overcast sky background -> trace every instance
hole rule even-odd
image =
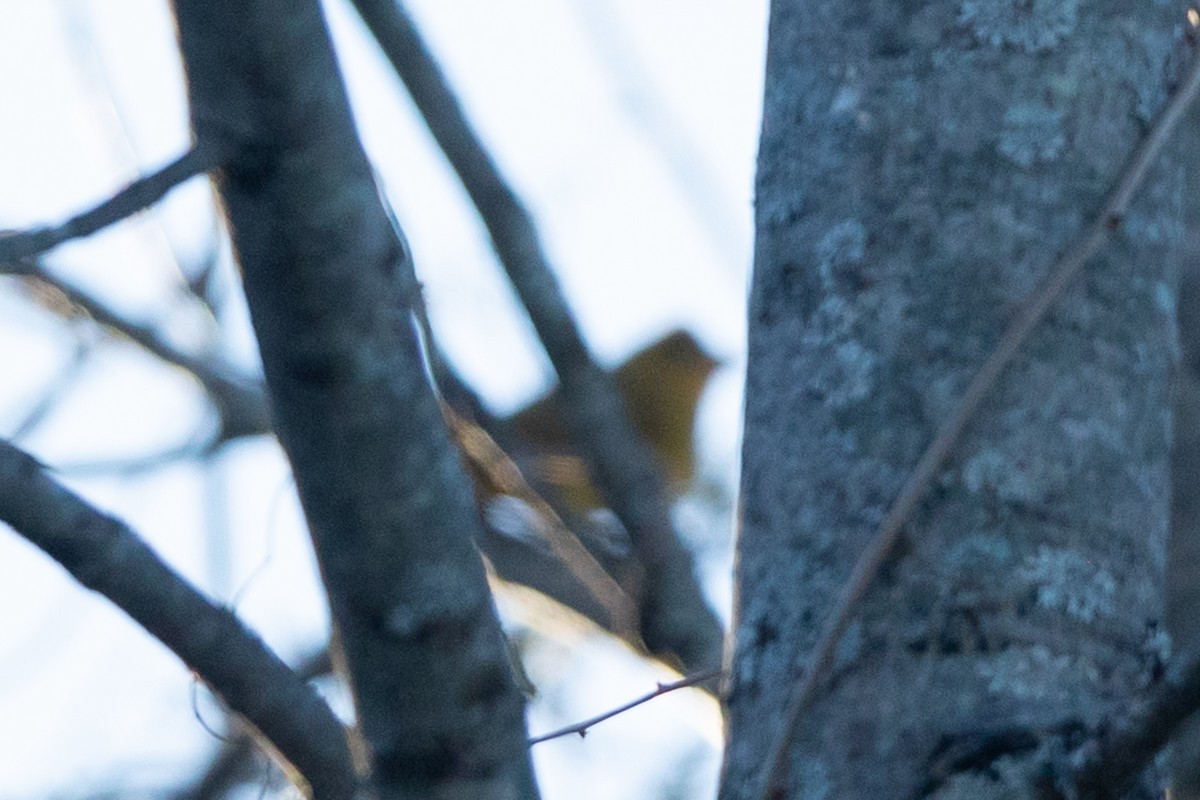
[[[536,217],[544,243],[595,353],[610,366],[671,328],[686,327],[726,363],[700,408],[701,453],[706,478],[731,492],[735,479],[743,347],[743,300],[751,250],[751,200],[765,39],[764,0],[423,0],[409,5],[487,144]],[[264,439],[234,445],[208,466],[186,461],[137,475],[80,467],[156,453],[201,439],[213,426],[201,394],[189,378],[81,321],[70,325],[44,309],[16,281],[0,278],[0,435],[11,436],[58,376],[72,376],[48,417],[20,441],[94,503],[128,521],[171,564],[216,599],[230,605],[289,661],[320,648],[328,623],[293,488],[277,446]],[[214,703],[171,655],[104,600],[78,589],[56,565],[7,529],[0,532],[0,798],[82,797],[111,788],[146,790],[176,786],[217,744],[195,716],[220,729],[224,722]],[[161,0],[0,0],[0,229],[58,222],[180,154],[189,143],[183,81],[167,4]],[[547,388],[550,370],[493,259],[485,232],[390,71],[343,0],[325,3],[363,141],[412,245],[438,339],[464,375],[498,412],[511,412]],[[135,320],[158,326],[182,347],[212,349],[252,370],[258,358],[226,252],[216,276],[224,301],[218,330],[186,298],[180,278],[205,259],[218,226],[206,181],[196,179],[135,220],[51,252],[46,263]],[[602,798],[712,795],[721,730],[715,704],[694,692],[678,692],[574,738],[539,745],[533,750],[545,798]],[[538,606],[512,594],[498,598],[511,630],[535,629],[527,666],[541,693],[530,709],[530,732],[544,731],[613,707],[672,677],[580,625],[548,620]],[[679,511],[700,556],[711,597],[728,617],[730,520],[695,498]],[[79,351],[87,354],[78,371],[68,368]]]

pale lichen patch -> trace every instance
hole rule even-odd
[[[828,290],[836,290],[835,279],[839,270],[861,264],[865,257],[867,234],[865,226],[858,219],[845,219],[829,228],[821,237],[816,246],[816,257],[818,268],[824,287]]]
[[[963,467],[962,476],[965,487],[974,494],[986,493],[1004,502],[1027,503],[1036,499],[1038,495],[1037,487],[1026,473],[1011,459],[998,449],[987,447],[977,452]]]
[[[1002,154],[1021,167],[1028,168],[1036,163],[1053,161],[1063,151],[1066,141],[1063,125],[1063,116],[1061,112],[1041,104],[1017,104],[1004,113],[1003,126],[997,146]]]
[[[1075,29],[1079,0],[963,0],[960,9],[959,21],[969,27],[977,41],[996,47],[1010,47],[1029,53],[1043,52],[1055,46]]]
[[[1072,659],[1065,655],[1056,655],[1043,645],[1037,645],[1027,648],[1006,650],[989,659],[978,662],[977,670],[980,676],[985,679],[989,692],[1006,695],[1024,701],[1063,702],[1078,679]]]
[[[877,359],[875,354],[855,341],[844,341],[832,347],[827,358],[822,359],[810,378],[809,385],[815,391],[821,394],[831,408],[840,409],[865,399],[870,393],[874,384],[873,377]]]
[[[1085,622],[1093,622],[1102,616],[1112,616],[1115,612],[1114,597],[1118,584],[1111,572],[1073,551],[1041,545],[1035,554],[1027,558],[1019,570],[1019,577],[1036,585],[1037,601],[1041,606],[1062,611]]]

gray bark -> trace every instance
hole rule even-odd
[[[1166,99],[1182,48],[1175,8],[1120,2],[865,2],[777,0],[772,6],[756,208],[757,241],[750,311],[735,642],[728,696],[728,737],[721,798],[756,798],[783,712],[834,597],[912,466],[1026,296],[1100,207],[1126,159]],[[1175,356],[1173,259],[1180,235],[1181,184],[1177,169],[1160,164],[1107,247],[1049,314],[985,403],[950,464],[906,527],[904,546],[866,596],[841,648],[831,680],[793,732],[782,790],[785,797],[1024,797],[1041,765],[1054,762],[1150,680],[1163,653],[1158,627],[1169,510],[1170,377]]]
[[[378,198],[369,166],[357,139],[319,5],[315,2],[176,0],[175,6],[197,138],[221,140],[232,157],[217,176],[258,340],[278,435],[293,467],[350,679],[374,786],[381,798],[470,797],[520,798],[537,796],[526,745],[522,698],[514,684],[480,560],[471,542],[480,529],[468,482],[427,383],[408,307],[417,286],[400,287],[398,266],[406,254]]]
[[[1196,165],[1192,155],[1187,214],[1189,226],[1179,292],[1179,318],[1182,364],[1175,386],[1174,399],[1174,440],[1172,452],[1172,504],[1166,587],[1166,623],[1176,650],[1196,642],[1200,636],[1200,368],[1200,237],[1195,233],[1200,217],[1200,208],[1195,201]],[[1200,720],[1191,720],[1174,745],[1171,763],[1173,800],[1200,800]],[[1194,114],[1190,122],[1194,126],[1200,122],[1200,114]]]

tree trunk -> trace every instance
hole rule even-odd
[[[1200,108],[1194,108],[1183,129],[1187,182],[1185,200],[1185,235],[1180,274],[1178,322],[1180,331],[1181,365],[1174,387],[1174,439],[1172,453],[1172,506],[1166,582],[1166,624],[1176,652],[1200,637],[1200,196],[1200,156],[1198,152],[1200,124]],[[1193,719],[1186,725],[1174,744],[1171,762],[1173,800],[1200,800],[1200,719]]]
[[[909,3],[776,0],[772,5],[756,207],[757,244],[751,297],[735,643],[728,699],[728,739],[721,798],[757,798],[788,700],[838,591],[920,454],[1031,291],[1103,204],[1126,160],[1167,97],[1183,48],[1176,8],[1111,0],[1022,3],[1011,0]],[[1150,680],[1160,654],[1159,618],[1169,507],[1170,378],[1175,355],[1173,259],[1180,235],[1181,182],[1177,169],[1160,163],[1104,251],[1056,304],[984,403],[950,463],[905,528],[903,544],[861,604],[823,689],[790,736],[781,797],[1024,797],[1034,772],[1053,762]]]

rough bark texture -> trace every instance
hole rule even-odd
[[[1182,364],[1175,384],[1174,441],[1172,452],[1172,490],[1171,531],[1168,551],[1166,623],[1176,652],[1196,642],[1200,636],[1200,235],[1196,232],[1200,219],[1200,206],[1194,193],[1199,184],[1194,153],[1190,161],[1187,217],[1189,234],[1186,238],[1184,266],[1181,276],[1179,299],[1179,318]],[[1173,800],[1200,800],[1200,720],[1195,719],[1188,723],[1175,745],[1171,763]],[[1200,113],[1192,114],[1191,125],[1200,124]]]
[[[536,796],[526,744],[522,699],[513,682],[480,560],[470,541],[480,528],[467,481],[425,378],[404,291],[396,277],[403,249],[378,198],[368,163],[357,140],[319,5],[315,2],[175,0],[197,137],[224,139],[235,154],[218,179],[264,364],[278,435],[293,466],[346,661],[375,786],[382,798],[470,797],[511,799]]]
[[[1167,96],[1180,54],[1181,8],[1116,1],[777,2],[772,6],[756,208],[757,244],[751,299],[735,643],[728,698],[728,742],[721,797],[754,798],[782,710],[839,586],[920,453],[1020,304],[1102,203],[1128,156]],[[1060,301],[1004,377],[906,531],[905,545],[865,600],[843,643],[831,683],[794,731],[784,791],[787,798],[1023,797],[1037,763],[1052,760],[1152,676],[1164,640],[1158,632],[1169,498],[1170,376],[1175,353],[1173,257],[1180,235],[1181,180],[1169,165],[1159,165],[1108,247]]]

